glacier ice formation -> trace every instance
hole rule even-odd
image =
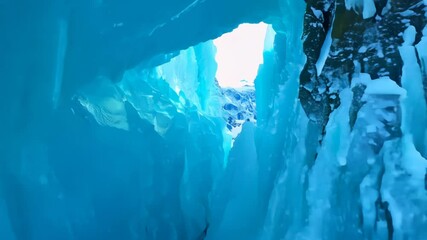
[[[336,239],[427,239],[427,0],[421,0],[132,0],[2,0],[0,4],[0,69],[2,88],[0,99],[0,239],[12,240],[103,239],[245,239],[331,240]],[[269,23],[277,34],[267,36],[263,64],[259,67],[254,90],[221,89],[216,82],[215,47],[212,40],[244,23]],[[239,135],[232,131],[237,127],[242,129]]]

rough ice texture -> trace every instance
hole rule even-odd
[[[301,84],[300,93],[301,102],[308,116],[313,120],[326,125],[328,116],[340,103],[338,91],[352,83],[353,77],[360,73],[369,73],[374,80],[383,77],[389,77],[399,85],[401,84],[403,62],[398,48],[402,44],[405,30],[412,24],[416,33],[413,43],[417,44],[421,37],[427,21],[424,2],[420,0],[414,1],[375,1],[375,17],[364,19],[362,12],[365,6],[364,0],[343,2],[335,1],[313,1],[309,0],[306,4],[317,9],[324,9],[323,18],[319,19],[314,17],[312,11],[307,10],[305,14],[304,37],[304,51],[307,56],[308,60],[301,74],[300,79]],[[317,72],[314,65],[319,58],[322,47],[326,41],[326,33],[332,28],[332,44],[321,73]]]
[[[426,52],[425,1],[375,1],[378,7],[375,18],[363,19],[372,15],[372,1],[347,1],[352,10],[347,10],[344,1],[318,0],[242,1],[117,1],[60,1],[43,4],[32,1],[4,1],[0,10],[7,34],[2,35],[2,79],[0,139],[0,239],[16,240],[67,239],[311,239],[424,239],[427,234],[426,145]],[[258,22],[267,19],[277,33],[267,45],[255,84],[257,123],[246,122],[231,148],[232,137],[227,134],[223,96],[215,81],[215,50],[211,42],[202,42],[216,37],[243,22]],[[327,34],[330,29],[332,39],[329,52],[321,53]],[[319,76],[315,65],[321,55],[327,58]]]

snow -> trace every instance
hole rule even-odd
[[[361,48],[357,51],[360,53],[364,53],[369,49],[365,46],[364,46],[360,47]]]
[[[374,16],[376,12],[376,9],[374,0],[364,0],[363,7],[363,18],[365,19],[370,18]]]
[[[415,41],[416,31],[415,27],[411,25],[403,32],[404,45],[413,45]]]
[[[323,12],[320,10],[316,9],[313,7],[311,7],[311,9],[313,13],[316,17],[317,18],[319,19],[323,19]]]
[[[345,3],[347,10],[353,9],[357,11],[357,9],[362,8],[362,14],[364,19],[370,18],[374,16],[376,12],[376,9],[374,0],[346,0]]]
[[[369,82],[365,91],[365,94],[376,95],[400,95],[401,97],[405,97],[406,95],[406,91],[397,85],[397,83],[389,78],[390,77],[381,77],[383,78],[376,79]]]

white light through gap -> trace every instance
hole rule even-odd
[[[231,87],[236,88],[248,85],[253,86],[258,71],[259,65],[263,63],[264,42],[266,38],[267,29],[269,25],[262,23],[257,24],[242,24],[232,32],[223,35],[214,41],[214,43],[217,49],[216,58],[215,57],[218,67],[216,77],[221,87]]]

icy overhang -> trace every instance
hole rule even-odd
[[[154,56],[161,56],[187,48],[208,40],[214,39],[224,33],[230,31],[243,22],[259,22],[271,17],[277,16],[279,1],[275,0],[232,0],[182,0],[178,1],[172,0],[148,1],[129,0],[125,1],[112,0],[95,2],[83,1],[64,6],[64,14],[56,13],[58,19],[65,19],[68,24],[68,35],[69,39],[64,69],[64,87],[68,89],[75,85],[81,85],[77,82],[89,81],[100,74],[119,81],[125,69],[130,69],[141,63],[148,65]],[[56,34],[57,29],[52,25],[52,29],[42,35]],[[50,22],[57,22],[53,18]]]

